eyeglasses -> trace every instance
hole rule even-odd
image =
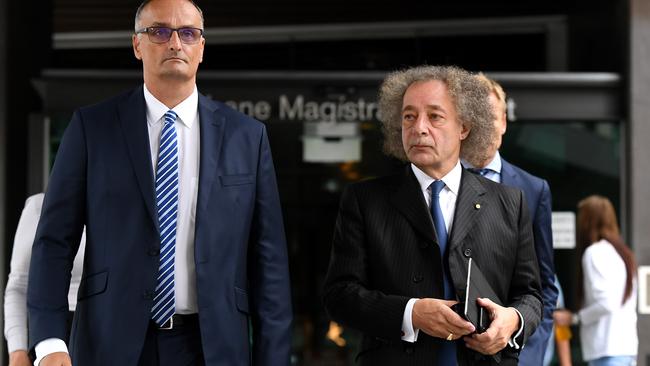
[[[156,26],[157,27],[147,27],[136,31],[136,34],[146,33],[151,42],[161,44],[169,41],[174,31],[176,31],[182,43],[187,44],[195,44],[199,42],[203,34],[203,30],[198,28],[185,27],[179,28],[160,27]]]

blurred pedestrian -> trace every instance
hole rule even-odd
[[[637,301],[635,276],[636,270],[634,255],[621,238],[614,207],[608,199],[602,196],[592,195],[579,202],[577,222],[577,241],[583,264],[579,269],[579,275],[582,285],[578,289],[579,302],[582,306],[579,312],[559,311],[554,314],[557,325],[579,324],[583,358],[590,366],[635,365],[638,345],[636,305]]]
[[[39,193],[27,198],[16,231],[10,265],[10,271],[5,291],[4,306],[4,332],[8,347],[9,359],[9,366],[31,366],[32,362],[28,353],[28,329],[26,300],[28,277],[33,242],[41,212],[44,194]],[[80,248],[73,264],[70,287],[68,292],[69,312],[69,325],[76,306],[77,293],[81,276],[85,246],[85,234],[81,238]]]

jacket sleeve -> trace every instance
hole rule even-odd
[[[521,314],[524,320],[524,329],[520,345],[525,343],[536,329],[541,321],[542,314],[541,290],[538,264],[534,246],[532,229],[528,210],[522,192],[519,192],[518,244],[515,267],[512,277],[509,294],[509,306],[516,308]]]
[[[249,267],[251,274],[252,307],[253,341],[253,365],[277,366],[290,364],[292,310],[287,251],[282,214],[271,152],[265,128],[262,128],[259,150],[255,205],[250,242],[251,249]]]
[[[366,334],[389,340],[400,340],[404,309],[409,299],[408,297],[388,294],[373,289],[368,273],[370,253],[367,253],[366,232],[367,228],[361,210],[358,197],[355,191],[356,186],[352,185],[347,188],[342,195],[338,217],[336,223],[329,266],[324,288],[324,305],[330,316],[336,321],[359,330]]]
[[[37,231],[32,250],[27,296],[27,305],[29,317],[29,344],[31,349],[41,341],[48,338],[67,339],[68,293],[73,262],[79,246],[85,219],[86,195],[86,162],[87,152],[81,112],[76,111],[63,137],[50,178]]]
[[[535,218],[533,223],[533,227],[535,248],[539,266],[543,306],[543,316],[537,332],[544,335],[544,345],[551,335],[553,324],[553,312],[557,304],[558,290],[555,284],[555,274],[552,231],[551,224],[552,220],[551,193],[547,182],[544,180],[542,186],[539,201],[535,211]]]

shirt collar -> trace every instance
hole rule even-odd
[[[459,190],[462,171],[460,160],[459,160],[452,170],[449,172],[441,179],[449,190],[456,195],[458,195]],[[425,191],[436,179],[429,176],[416,166],[411,163],[411,167],[420,185],[422,190]]]
[[[177,115],[181,122],[189,128],[191,128],[196,118],[198,111],[198,91],[195,85],[192,94],[172,109]],[[163,117],[169,108],[160,101],[147,89],[146,85],[143,86],[144,94],[147,111],[147,121],[151,126],[161,122]]]
[[[484,169],[489,169],[499,174],[501,174],[502,164],[502,159],[501,159],[499,151],[497,150],[494,157],[493,158],[485,167],[480,167]],[[477,168],[467,161],[463,159],[462,160],[462,164],[465,168],[469,169],[470,168]]]

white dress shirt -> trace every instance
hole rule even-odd
[[[198,92],[195,85],[193,93],[172,109],[178,116],[175,124],[177,135],[179,178],[179,186],[176,237],[174,277],[175,301],[176,313],[181,314],[197,313],[198,309],[196,289],[196,276],[194,258],[194,246],[196,207],[198,192],[200,152],[200,135],[198,105]],[[144,84],[144,97],[146,105],[146,114],[153,175],[155,177],[160,137],[162,132],[164,115],[170,109],[152,95]],[[51,338],[38,343],[35,348],[37,358],[34,365],[38,366],[42,357],[55,352],[68,352],[67,347],[61,339]]]
[[[493,158],[483,169],[488,169],[490,170],[484,177],[498,183],[501,183],[501,175],[502,163],[499,151],[497,150],[495,155]],[[475,169],[475,167],[464,159],[460,159],[464,168],[471,169]]]
[[[582,260],[584,291],[584,307],[579,311],[580,321],[580,335],[583,359],[588,361],[607,356],[636,356],[638,347],[637,320],[636,306],[637,302],[636,282],[626,303],[622,303],[625,287],[627,273],[624,261],[609,242],[605,240],[601,240],[587,247],[583,255]]]
[[[28,350],[28,330],[26,300],[27,287],[32,248],[40,215],[44,196],[42,192],[27,199],[19,221],[15,235],[11,259],[11,267],[5,291],[4,304],[4,333],[7,341],[9,353],[19,350]],[[71,275],[71,281],[68,294],[69,310],[74,312],[76,305],[77,293],[81,277],[85,247],[85,231],[83,232],[78,252],[75,258]]]

